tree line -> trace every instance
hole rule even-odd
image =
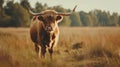
[[[7,2],[4,1],[6,0],[0,0],[0,27],[29,27],[31,22],[30,23],[30,19],[33,17],[29,14],[28,10],[28,6],[33,12],[40,12],[47,9],[51,9],[55,10],[59,12],[71,12],[71,10],[70,9],[66,9],[59,5],[51,7],[50,8],[47,4],[43,4],[39,2],[36,2],[35,7],[36,8],[32,8],[28,0],[20,0],[20,3],[14,3],[14,0],[7,0]],[[112,14],[108,11],[104,11],[97,9],[87,12],[81,11],[75,12],[69,16],[65,17],[64,18],[62,22],[58,24],[61,26],[88,26],[94,27],[99,26],[120,26],[120,15],[118,13],[114,12]],[[3,6],[4,3],[5,3],[7,4]]]

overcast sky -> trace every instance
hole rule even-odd
[[[98,9],[99,9],[112,12],[118,12],[120,15],[120,0],[29,0],[30,3],[32,7],[34,7],[36,2],[41,2],[42,4],[47,3],[48,6],[51,6],[60,5],[65,8],[69,9],[73,9],[75,5],[78,5],[77,9],[75,10],[79,11],[83,10],[83,11],[87,12],[91,10]],[[13,1],[17,2],[20,0],[15,0]]]

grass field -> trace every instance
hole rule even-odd
[[[34,48],[34,46],[31,40],[30,39],[29,32],[29,28],[0,28],[0,67],[120,67],[120,28],[118,27],[83,27],[79,28],[75,27],[67,28],[69,27],[60,27],[60,36],[58,44],[54,49],[53,61],[49,59],[49,54],[47,53],[45,59],[39,59],[36,54]]]

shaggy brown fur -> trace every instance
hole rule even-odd
[[[30,29],[30,34],[31,38],[34,43],[36,52],[37,52],[38,56],[45,57],[46,50],[47,48],[50,54],[51,59],[52,58],[53,48],[57,43],[57,41],[59,36],[59,32],[58,23],[59,22],[64,18],[60,15],[56,15],[54,14],[58,12],[52,10],[48,10],[43,12],[44,14],[45,15],[41,15],[35,16],[33,17]],[[41,49],[41,54],[40,52]]]

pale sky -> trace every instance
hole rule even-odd
[[[95,9],[99,9],[112,12],[118,12],[120,15],[120,0],[29,0],[30,3],[32,7],[34,7],[36,2],[38,2],[43,3],[41,4],[47,3],[48,6],[51,6],[60,5],[65,8],[69,9],[73,9],[75,5],[79,5],[78,6],[76,10],[77,11],[83,11],[87,12]],[[15,0],[13,1],[17,2],[20,0]]]

